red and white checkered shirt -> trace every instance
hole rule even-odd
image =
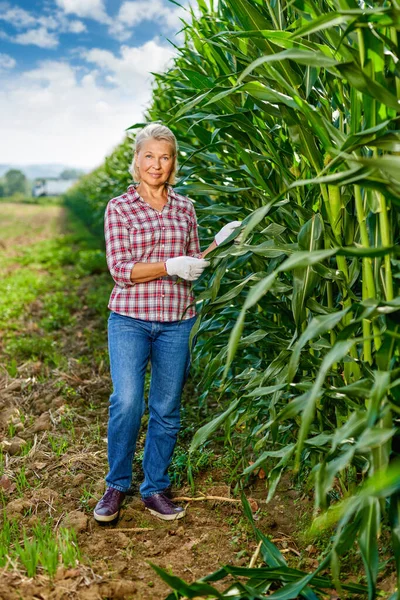
[[[134,283],[129,279],[134,263],[147,263],[165,261],[170,258],[184,255],[200,258],[200,252],[196,216],[193,204],[188,198],[175,192],[168,184],[168,202],[160,213],[143,200],[132,184],[124,194],[110,200],[105,211],[105,227],[106,257],[109,270],[116,284],[112,291],[108,306],[111,311],[124,315],[148,321],[174,321],[191,318],[196,314],[194,305],[185,310],[195,300],[191,290],[191,283],[173,276],[167,276],[144,283]]]

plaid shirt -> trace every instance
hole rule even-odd
[[[200,252],[196,216],[193,204],[188,198],[175,192],[172,187],[168,185],[168,202],[160,213],[143,200],[132,184],[124,194],[110,200],[105,211],[105,227],[106,257],[109,270],[116,284],[112,291],[108,306],[110,310],[120,314],[148,321],[174,321],[191,318],[196,314],[194,305],[184,312],[194,300],[191,290],[191,283],[173,276],[167,276],[143,283],[133,283],[129,278],[135,262],[146,263],[165,261],[170,258],[184,255],[200,258]]]

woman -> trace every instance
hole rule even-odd
[[[209,264],[203,257],[227,238],[240,223],[235,221],[223,227],[207,250],[200,252],[195,211],[191,201],[173,190],[177,165],[177,143],[174,135],[167,127],[157,124],[149,124],[137,135],[131,173],[137,184],[129,186],[127,192],[109,201],[105,215],[105,231],[107,263],[115,284],[109,301],[108,341],[113,392],[110,397],[108,432],[108,450],[109,472],[106,477],[107,490],[94,509],[95,520],[109,522],[118,517],[120,506],[131,485],[133,456],[144,408],[144,383],[147,364],[151,363],[151,378],[148,402],[149,418],[143,461],[144,481],[139,489],[145,506],[154,515],[166,521],[183,517],[185,510],[175,505],[169,497],[170,483],[167,472],[176,442],[180,424],[179,415],[182,389],[188,374],[190,357],[189,336],[196,317],[190,283],[198,278]]]

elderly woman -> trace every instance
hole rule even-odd
[[[207,250],[200,252],[195,211],[191,200],[173,190],[177,165],[177,141],[169,128],[158,124],[149,124],[137,135],[131,174],[138,184],[129,186],[125,193],[109,201],[105,214],[105,231],[107,264],[115,283],[108,306],[111,311],[108,322],[109,354],[113,391],[110,397],[108,432],[108,451],[109,471],[106,477],[107,490],[94,509],[94,516],[97,521],[108,522],[118,517],[120,506],[131,485],[133,457],[144,408],[144,386],[147,363],[151,363],[151,377],[148,401],[149,419],[143,459],[144,481],[139,489],[145,506],[154,515],[166,521],[183,517],[186,511],[173,503],[169,495],[170,483],[167,471],[175,446],[180,425],[180,402],[182,390],[188,374],[190,357],[189,336],[196,317],[191,285],[209,264],[203,257],[228,237],[240,223],[235,221],[223,227]]]

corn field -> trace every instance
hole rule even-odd
[[[180,178],[176,189],[195,200],[203,248],[225,222],[243,220],[242,231],[233,244],[231,238],[212,253],[211,267],[196,286],[199,311],[194,365],[199,374],[200,404],[206,408],[208,397],[218,397],[221,411],[210,416],[193,438],[192,451],[224,429],[224,444],[234,446],[242,457],[237,471],[245,477],[262,465],[268,473],[268,500],[272,498],[285,470],[315,492],[315,529],[335,528],[323,560],[315,573],[294,576],[257,531],[267,568],[231,573],[248,579],[236,598],[264,598],[272,582],[266,572],[281,569],[282,588],[270,595],[280,599],[319,598],[318,573],[329,565],[332,577],[340,591],[340,559],[356,544],[363,559],[369,599],[376,598],[379,558],[379,538],[382,525],[390,527],[397,574],[400,570],[400,465],[399,461],[400,363],[399,235],[400,177],[400,84],[399,57],[400,6],[396,1],[376,3],[347,0],[221,0],[216,4],[198,0],[196,17],[190,10],[183,26],[185,38],[169,71],[156,76],[153,99],[145,120],[164,122],[177,134],[180,150]],[[131,159],[132,140],[128,138],[99,169],[88,176],[70,194],[67,201],[101,231],[105,203],[130,183],[127,167]],[[196,597],[174,582],[178,594]],[[197,583],[206,596],[211,583]],[[228,573],[217,572],[209,581],[215,581]],[[141,124],[127,124],[132,134]]]

